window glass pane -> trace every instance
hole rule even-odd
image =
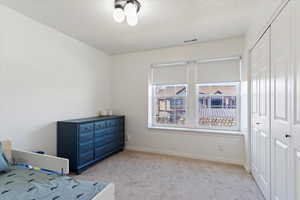
[[[176,85],[172,86],[168,85],[169,86],[156,86],[155,91],[154,97],[155,105],[154,103],[155,108],[154,119],[156,124],[175,125],[184,125],[186,120],[186,103],[187,87],[184,85]]]
[[[155,95],[161,97],[179,96],[185,96],[187,95],[186,86],[182,85],[177,85],[171,86],[173,85],[168,85],[166,86],[156,86],[156,88]]]
[[[157,86],[156,89],[155,95],[160,97],[169,96],[174,96],[175,94],[175,87],[173,86]]]
[[[237,130],[239,123],[239,113],[238,100],[239,92],[237,83],[229,84],[228,82],[223,84],[209,85],[202,84],[198,85],[198,125],[204,128],[229,129],[232,130],[234,129]]]
[[[200,96],[201,94],[212,95],[236,95],[237,93],[236,85],[202,85],[202,84],[197,87],[199,87],[199,91],[198,89]]]

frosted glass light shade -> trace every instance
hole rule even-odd
[[[138,17],[136,16],[127,16],[127,21],[128,25],[132,26],[136,26],[138,23]]]
[[[137,7],[134,3],[130,2],[128,2],[125,7],[124,10],[125,14],[127,17],[132,16],[136,16],[137,14]]]
[[[114,20],[119,23],[122,23],[125,19],[125,14],[122,8],[115,8],[113,15]]]

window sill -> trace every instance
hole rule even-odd
[[[230,135],[243,136],[244,134],[240,131],[233,131],[227,130],[229,131],[223,130],[218,130],[206,129],[188,128],[171,127],[153,126],[148,126],[149,129],[165,130],[180,131],[191,132],[208,133],[222,134],[226,135]]]

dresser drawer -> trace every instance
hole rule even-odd
[[[94,123],[89,123],[85,124],[81,124],[79,127],[79,132],[81,133],[92,132],[94,129]]]
[[[104,129],[108,127],[108,125],[107,120],[103,121],[97,122],[95,124],[95,131]]]
[[[119,142],[118,141],[114,141],[114,142],[108,144],[101,147],[96,148],[95,151],[95,159],[100,158],[104,156],[114,150],[119,144]]]
[[[113,120],[108,120],[108,123],[109,127],[117,127],[118,125],[118,119],[111,119]]]
[[[111,135],[116,134],[117,130],[116,128],[106,128],[108,129],[100,130],[95,131],[95,138],[103,137],[103,136],[107,135]]]
[[[110,120],[105,120],[100,122],[96,122],[95,125],[95,130],[100,130],[104,129],[111,128],[119,126],[119,119],[112,119]]]
[[[79,135],[79,139],[80,143],[85,142],[92,141],[94,138],[94,133],[92,132],[89,132],[85,133],[80,133]]]
[[[81,166],[87,164],[92,161],[94,160],[94,152],[92,151],[82,154],[80,154],[79,159],[79,165]]]
[[[91,140],[87,142],[83,142],[79,144],[79,153],[82,154],[87,153],[85,152],[93,151],[94,147],[94,143],[93,140]]]
[[[102,146],[112,142],[112,141],[116,139],[116,136],[113,134],[108,134],[110,135],[106,135],[101,137],[95,138],[95,148],[98,148]]]

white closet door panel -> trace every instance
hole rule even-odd
[[[290,198],[291,179],[290,174],[290,156],[291,144],[290,137],[287,136],[290,130],[291,122],[291,80],[290,82],[291,74],[291,19],[291,6],[289,3],[283,10],[271,26],[271,134],[271,165],[272,195],[271,193],[272,200],[289,200]]]
[[[261,149],[260,156],[260,177],[261,185],[263,188],[262,190],[266,192],[268,191],[268,189],[270,181],[270,163],[269,165],[270,159],[270,148],[266,148],[269,147],[270,147],[269,142],[270,142],[270,138],[269,137],[265,132],[261,131],[260,132],[260,144],[261,146],[260,151]],[[264,195],[267,196],[267,194]]]
[[[294,185],[295,191],[294,189],[295,196],[294,200],[300,200],[300,148],[299,150],[295,150],[294,159],[295,162],[294,167],[295,167],[293,171],[294,171],[294,175],[295,179],[294,181]]]
[[[288,145],[278,140],[274,140],[273,146],[274,144],[273,153],[274,154],[273,161],[273,173],[277,175],[275,176],[274,176],[272,184],[273,184],[273,192],[272,199],[275,200],[288,200],[288,154],[289,148],[288,150]]]
[[[282,58],[275,57],[274,60],[273,69],[272,67],[274,79],[273,81],[274,87],[274,111],[273,115],[274,119],[279,121],[280,120],[286,122],[288,121],[288,74],[285,68],[288,64],[288,60],[286,60]]]
[[[252,72],[252,117],[252,152],[253,166],[252,173],[261,190],[266,198],[266,199],[270,199],[270,31],[267,31],[258,43],[256,47],[252,50],[251,54]]]
[[[260,140],[261,140],[260,131],[261,130],[257,129],[256,136],[256,140],[255,142],[257,146],[255,147],[257,148],[256,152],[257,168],[258,173],[257,177],[260,177],[261,169],[261,148],[262,148]],[[259,181],[259,180],[260,179],[256,180]]]
[[[297,54],[296,62],[294,66],[294,74],[293,72],[294,78],[293,85],[294,87],[293,94],[293,98],[294,104],[293,102],[294,109],[293,124],[297,126],[300,126],[300,55],[300,43],[299,45],[298,43],[299,47],[297,49]],[[300,34],[300,30],[299,33],[297,34]],[[300,39],[298,41],[299,43]],[[299,22],[300,24],[300,19]],[[300,13],[300,10],[299,11]]]
[[[251,55],[251,71],[252,71],[251,75],[252,79],[251,85],[252,107],[251,117],[252,123],[251,130],[251,150],[252,166],[251,170],[254,177],[256,180],[256,175],[258,172],[258,145],[257,140],[259,130],[256,126],[256,122],[258,121],[258,110],[259,104],[258,100],[259,94],[259,82],[257,69],[258,59],[257,57],[259,53],[259,44],[257,44],[257,46],[252,50]]]
[[[259,88],[258,90],[259,85],[258,80],[257,73],[253,72],[255,73],[252,73],[252,112],[253,114],[257,114],[258,112],[258,94]]]
[[[294,41],[295,47],[295,54],[294,75],[294,84],[293,82],[294,88],[294,96],[293,94],[294,103],[293,105],[295,106],[293,110],[295,111],[294,114],[294,126],[295,124],[298,128],[298,131],[300,130],[300,23],[300,2],[295,0],[294,0],[295,6],[295,24],[294,22],[295,30],[295,37],[296,37]],[[298,139],[300,138],[300,133],[298,132],[297,137],[298,135]],[[298,140],[298,143],[300,146],[300,140]]]
[[[257,141],[258,133],[258,129],[254,128],[253,127],[252,136],[252,142],[251,140],[252,146],[252,173],[255,174],[258,172],[258,149],[257,145],[258,147]]]
[[[272,138],[280,141],[285,139],[286,134],[290,129],[291,119],[290,111],[291,105],[290,100],[291,96],[290,83],[289,79],[290,73],[291,58],[290,54],[291,50],[291,43],[290,39],[291,33],[290,19],[291,19],[290,5],[287,5],[275,22],[272,25],[271,30],[271,118]]]
[[[300,4],[299,0],[293,0],[292,3],[294,9],[293,10],[294,17],[293,30],[293,54],[294,60],[292,72],[293,75],[292,80],[293,78],[292,89],[292,109],[293,113],[292,118],[292,129],[293,143],[295,148],[299,148],[300,146],[300,23]]]
[[[271,115],[272,125],[276,133],[280,133],[279,136],[285,131],[290,121],[289,117],[290,95],[289,87],[290,59],[291,46],[290,41],[291,32],[290,23],[290,9],[289,4],[282,12],[275,22],[272,24],[271,39],[271,73],[272,71],[271,80],[271,99],[272,103],[271,110],[272,110]]]
[[[268,99],[267,95],[269,94],[268,91],[269,82],[268,84],[269,78],[268,79],[269,74],[269,70],[267,69],[262,69],[259,75],[260,75],[259,80],[260,81],[259,88],[259,103],[260,101],[259,108],[259,116],[262,117],[267,117],[268,115],[268,108],[267,106],[269,105],[267,101]]]
[[[292,31],[293,35],[292,37],[293,43],[293,50],[292,54],[294,59],[293,58],[292,79],[292,129],[291,133],[292,137],[292,148],[291,152],[292,156],[292,172],[291,176],[293,180],[293,200],[300,200],[300,23],[300,4],[299,0],[293,0],[291,2],[293,10],[293,27]]]

